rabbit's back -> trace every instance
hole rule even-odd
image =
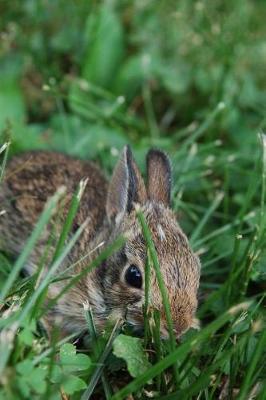
[[[37,151],[23,154],[12,159],[5,172],[5,177],[0,189],[0,211],[4,211],[0,217],[0,248],[15,255],[20,253],[24,245],[39,217],[47,200],[63,185],[66,189],[66,195],[62,201],[59,213],[54,218],[63,221],[66,217],[73,194],[77,191],[79,182],[86,179],[87,182],[72,229],[74,231],[89,217],[89,223],[83,235],[82,243],[85,247],[94,237],[98,228],[102,225],[105,215],[105,205],[107,189],[107,182],[100,170],[92,163],[80,161],[59,153]],[[36,251],[42,253],[43,249],[39,247]],[[48,240],[44,233],[43,240]]]

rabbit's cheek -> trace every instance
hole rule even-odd
[[[110,312],[109,316],[109,320],[115,323],[117,321],[120,319],[124,319],[125,317],[125,310],[122,308],[115,308]]]
[[[126,312],[126,322],[133,327],[138,330],[143,328],[144,321],[143,316],[142,306],[138,306],[137,304],[133,304],[135,305],[128,306]]]

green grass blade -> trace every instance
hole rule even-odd
[[[218,193],[214,199],[214,200],[210,206],[206,211],[202,219],[198,225],[195,229],[190,238],[190,241],[193,247],[195,241],[200,235],[202,231],[202,230],[211,216],[212,216],[213,212],[217,209],[221,202],[224,196],[224,194],[222,193]]]
[[[19,321],[22,321],[27,315],[34,304],[45,288],[47,288],[49,284],[52,284],[52,278],[57,270],[60,266],[73,247],[77,241],[82,232],[83,232],[89,221],[87,219],[79,228],[75,233],[60,255],[53,263],[50,267],[46,275],[34,292],[29,300],[24,307],[22,312],[19,318]]]
[[[22,252],[16,262],[0,294],[0,303],[4,300],[15,281],[19,273],[23,268],[33,249],[41,235],[45,227],[49,221],[59,201],[63,194],[63,190],[59,189],[55,195],[50,199],[48,201],[33,231]]]
[[[0,374],[5,367],[9,357],[12,350],[14,337],[17,330],[21,325],[23,321],[28,315],[32,307],[42,293],[45,288],[49,285],[51,277],[52,277],[56,270],[60,265],[63,260],[69,252],[73,246],[84,229],[88,221],[82,224],[66,247],[62,253],[53,264],[49,270],[45,277],[41,282],[38,288],[34,291],[32,295],[24,306],[16,319],[11,326],[6,325],[2,333],[2,339],[0,345],[1,355],[2,355],[0,363]]]
[[[261,334],[255,350],[245,375],[243,382],[241,386],[239,396],[238,394],[237,400],[244,400],[248,398],[248,393],[251,388],[252,381],[252,377],[258,367],[258,363],[261,358],[265,357],[266,339],[266,330],[264,329]]]
[[[95,370],[91,378],[88,386],[86,390],[82,396],[81,395],[81,400],[89,400],[91,396],[92,395],[96,385],[101,376],[102,372],[104,368],[104,364],[106,359],[110,353],[112,349],[112,345],[115,339],[119,332],[122,322],[121,320],[118,320],[115,325],[110,336],[105,348],[98,360],[96,369]]]
[[[150,82],[146,82],[148,83],[144,83],[142,92],[143,96],[145,110],[149,128],[149,130],[151,133],[151,137],[155,139],[159,137],[160,135],[160,131],[157,123],[154,109],[152,101],[152,95],[150,86]]]
[[[68,213],[65,221],[63,226],[61,234],[57,243],[53,259],[53,261],[57,258],[60,253],[61,252],[72,226],[73,222],[78,210],[81,198],[86,186],[87,182],[87,180],[82,180],[79,184],[78,190],[74,194],[72,198]]]
[[[211,377],[219,367],[227,361],[232,355],[232,353],[237,351],[241,346],[244,342],[246,338],[242,337],[234,347],[227,350],[223,352],[222,356],[216,361],[212,363],[207,367],[205,366],[199,377],[194,382],[184,389],[168,395],[164,396],[159,399],[166,400],[187,399],[191,399],[193,395],[195,395],[199,393],[207,386],[210,381]]]
[[[48,303],[45,311],[47,311],[55,305],[59,299],[84,276],[91,272],[92,270],[96,268],[111,255],[116,251],[120,249],[125,243],[127,239],[121,236],[120,236],[110,245],[105,248],[88,266],[83,268],[81,272],[77,275],[74,276],[62,290],[59,294]]]
[[[95,357],[95,358],[99,358],[100,354],[100,349],[97,336],[96,328],[94,322],[92,311],[92,310],[89,304],[84,304],[84,310],[85,316],[88,326],[88,330],[89,334],[93,341],[93,346],[92,351]],[[110,386],[106,375],[104,370],[102,370],[102,372],[101,379],[105,394],[105,398],[108,400],[110,399],[112,395],[112,391]]]
[[[5,169],[8,157],[9,150],[10,146],[10,142],[7,142],[3,144],[0,149],[0,156],[4,151],[4,155],[1,167],[0,168],[0,185],[3,179]]]
[[[205,132],[207,131],[216,118],[225,108],[226,107],[224,102],[219,102],[221,103],[218,103],[214,110],[209,114],[205,120],[195,131],[195,132],[190,135],[188,139],[184,141],[181,147],[180,151],[188,148],[191,144],[195,143],[198,138]]]
[[[141,225],[142,230],[143,234],[147,247],[149,251],[153,266],[155,270],[156,276],[161,294],[166,317],[166,319],[170,341],[171,348],[172,352],[176,346],[176,338],[174,332],[174,328],[171,314],[171,310],[167,290],[165,286],[161,271],[159,262],[156,251],[149,228],[145,220],[143,213],[139,210],[137,213],[138,218]],[[177,370],[174,366],[175,370],[175,375],[177,380]]]
[[[262,153],[262,181],[261,200],[261,224],[264,224],[265,212],[265,205],[266,185],[266,135],[262,133],[259,136],[261,141]]]
[[[254,219],[255,215],[256,215],[254,211],[251,211],[242,218],[240,219],[236,219],[236,220],[214,230],[201,239],[200,239],[196,241],[195,240],[194,247],[198,248],[207,242],[226,232],[239,225],[244,221],[247,222],[253,219]]]
[[[143,314],[144,312],[144,345],[146,348],[149,338],[150,334],[149,325],[149,317],[150,317],[149,313],[150,293],[150,269],[151,267],[150,256],[148,253],[148,255],[145,266],[145,274],[144,278],[145,290],[145,300]]]

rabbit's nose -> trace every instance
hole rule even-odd
[[[174,335],[176,339],[177,342],[180,337],[180,332],[178,328],[176,327],[174,327],[173,330]]]
[[[170,335],[169,336],[169,332],[167,328],[162,326],[160,330],[161,338],[161,339],[166,340],[164,339],[169,339]],[[178,329],[173,328],[173,332],[175,337],[177,342],[180,337],[180,334],[178,330]]]

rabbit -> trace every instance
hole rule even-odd
[[[190,247],[188,240],[178,223],[175,215],[170,206],[172,172],[168,156],[162,150],[152,149],[146,155],[147,171],[147,184],[146,186],[129,147],[125,146],[115,167],[109,184],[99,168],[91,162],[81,161],[57,152],[39,151],[28,152],[13,158],[6,169],[5,178],[0,189],[0,211],[5,210],[0,217],[0,248],[12,256],[17,257],[22,250],[40,215],[48,198],[61,186],[65,186],[67,194],[59,219],[55,215],[56,226],[60,227],[67,213],[70,200],[82,178],[88,180],[71,231],[70,237],[88,217],[89,222],[61,267],[63,270],[75,263],[74,274],[78,273],[109,244],[122,234],[126,234],[127,239],[125,245],[109,257],[106,261],[89,273],[59,299],[56,305],[46,313],[44,326],[48,330],[55,326],[59,326],[63,336],[75,332],[86,332],[87,328],[83,305],[88,303],[91,307],[96,329],[102,331],[106,325],[107,321],[122,318],[137,331],[143,329],[144,279],[144,272],[147,253],[145,242],[137,216],[137,208],[141,209],[151,232],[157,253],[161,271],[168,294],[174,329],[177,339],[189,328],[197,326],[197,320],[195,316],[200,275],[200,260]],[[150,284],[150,309],[159,310],[161,318],[161,337],[168,337],[166,317],[154,269],[151,267]],[[25,266],[25,272],[31,275],[37,271],[38,263],[44,252],[45,246],[50,234],[48,225]],[[47,296],[50,300],[64,287],[65,281],[50,283]]]

